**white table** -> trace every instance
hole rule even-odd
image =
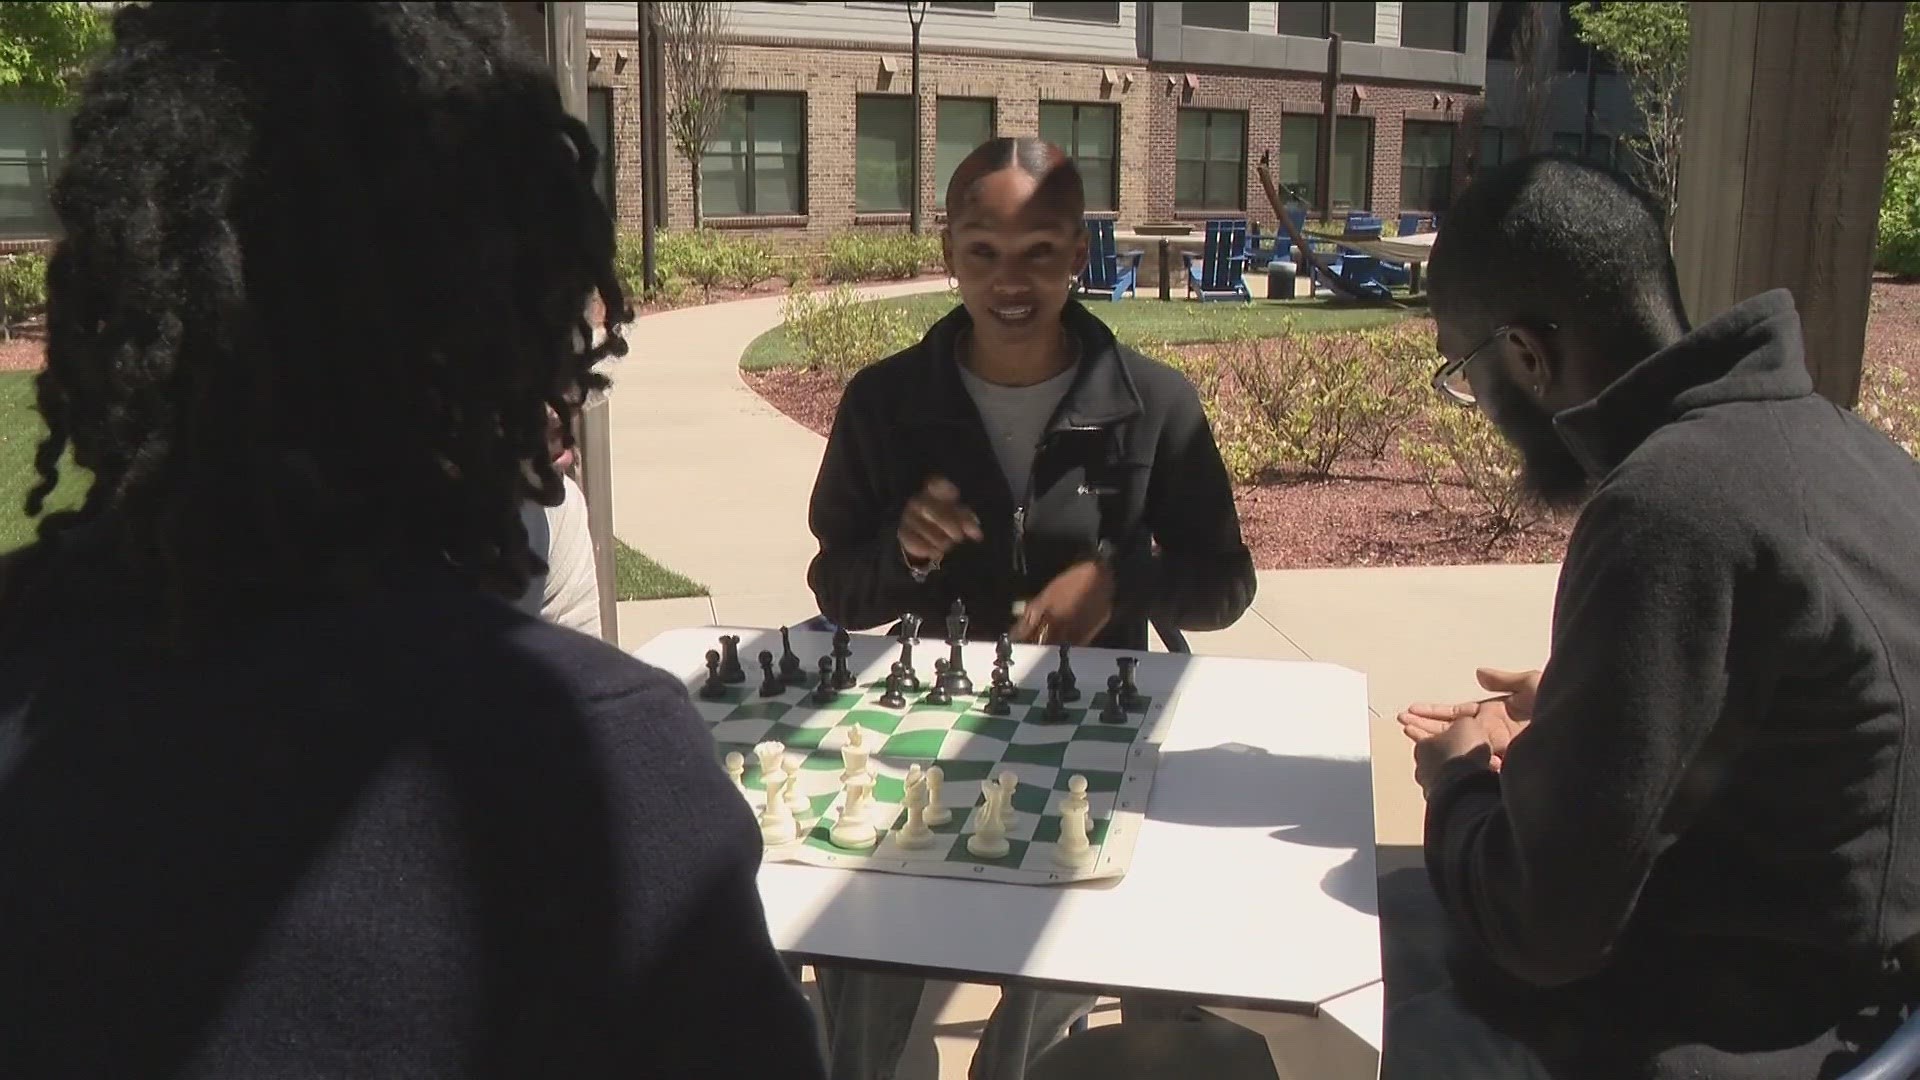
[[[1366,684],[1361,673],[1325,664],[1200,657],[1139,652],[1140,679],[1176,677],[1177,697],[1131,869],[1122,879],[1049,887],[768,863],[759,877],[773,943],[793,957],[967,981],[1101,991],[1143,991],[1177,995],[1197,1003],[1318,1014],[1321,1005],[1378,982],[1380,970]],[[739,634],[745,664],[764,648],[779,654],[778,632],[752,628],[717,627],[666,631],[635,654],[697,686],[704,678],[704,654],[722,633]],[[1078,648],[1074,664],[1085,682],[1112,670],[1115,652]],[[794,649],[808,665],[831,648],[829,635],[794,631]],[[887,637],[854,635],[855,657],[873,657],[896,647]],[[944,648],[923,640],[924,666]]]

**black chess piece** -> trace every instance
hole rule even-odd
[[[721,646],[721,659],[720,674],[724,682],[730,684],[738,684],[746,681],[746,673],[740,659],[739,652],[740,638],[736,635],[722,635],[719,639]]]
[[[836,690],[846,690],[856,685],[856,678],[846,663],[851,656],[850,635],[845,629],[836,628],[833,637],[833,645],[831,655],[834,661],[833,686]]]
[[[1048,673],[1047,680],[1047,700],[1040,717],[1045,721],[1058,723],[1068,721],[1071,717],[1062,700],[1059,672]]]
[[[1001,633],[998,638],[995,649],[995,660],[997,666],[1010,667],[1012,656],[1012,646],[1009,633]]]
[[[818,662],[818,680],[809,697],[809,701],[813,704],[822,706],[832,704],[839,694],[834,685],[833,658],[829,656],[821,656]]]
[[[925,703],[938,706],[951,704],[952,696],[948,688],[949,671],[944,660],[935,659],[935,677],[930,688],[923,699]]]
[[[1120,680],[1119,691],[1121,708],[1137,711],[1144,708],[1145,701],[1139,693],[1135,680],[1135,670],[1139,661],[1136,657],[1124,656],[1116,659]]]
[[[1117,675],[1108,676],[1107,685],[1107,694],[1098,718],[1102,723],[1118,724],[1127,722],[1128,716],[1120,701],[1121,676]]]
[[[803,663],[793,650],[790,640],[789,628],[782,625],[779,629],[783,648],[779,663],[780,678],[788,685],[801,686],[806,684],[807,676]]]
[[[982,710],[988,715],[1005,716],[1011,712],[1011,700],[1013,696],[1013,687],[1004,668],[995,667],[994,672],[994,680],[987,691],[988,699]]]
[[[913,664],[913,646],[917,643],[920,620],[918,616],[910,614],[902,618],[900,630],[900,658],[896,666],[900,669],[902,690],[917,694],[923,688]]]
[[[705,653],[707,677],[699,692],[700,697],[711,700],[723,697],[726,692],[726,685],[720,674],[721,658],[719,651],[710,649]]]
[[[964,666],[963,651],[963,638],[949,643],[950,647],[949,657],[944,663],[944,677],[949,695],[956,696],[971,695],[974,691],[974,685]]]
[[[902,669],[900,664],[895,663],[886,678],[885,689],[878,702],[882,707],[897,709],[904,708],[907,703],[902,691]]]
[[[1061,644],[1058,651],[1058,670],[1061,700],[1069,703],[1077,701],[1082,696],[1077,688],[1077,678],[1071,666],[1069,645]]]
[[[773,654],[767,650],[761,650],[757,656],[763,675],[759,693],[762,697],[775,697],[785,692],[787,686],[775,670]]]
[[[965,641],[970,620],[967,614],[963,600],[956,598],[950,607],[947,622],[947,627],[949,634],[948,641]]]

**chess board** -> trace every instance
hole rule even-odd
[[[1071,660],[1081,691],[1064,721],[1043,721],[1047,675],[1059,666],[1056,651],[1022,650],[1008,670],[1015,689],[1007,716],[982,711],[995,649],[991,643],[968,644],[962,656],[978,692],[941,705],[925,702],[933,658],[949,653],[944,643],[922,642],[914,659],[922,690],[908,693],[903,709],[881,705],[885,676],[898,653],[861,648],[850,665],[857,682],[824,705],[811,701],[812,684],[785,687],[777,696],[762,696],[762,677],[754,657],[743,655],[746,681],[727,686],[721,699],[702,698],[705,670],[685,676],[696,707],[711,725],[719,761],[731,750],[744,757],[743,795],[758,814],[767,799],[754,746],[776,740],[800,766],[795,789],[808,803],[797,840],[767,847],[765,858],[813,865],[1045,885],[1124,875],[1147,804],[1173,689],[1152,685],[1150,669],[1137,674],[1138,698],[1123,723],[1100,720],[1114,666],[1074,652]],[[874,788],[867,819],[881,833],[877,845],[862,851],[840,848],[829,839],[842,799],[843,750],[854,725],[861,728]],[[941,805],[953,811],[950,822],[931,826],[933,846],[911,850],[895,843],[895,831],[906,822],[904,778],[912,765],[942,768]],[[967,846],[983,803],[982,782],[1009,772],[1017,777],[1004,857],[975,856]],[[1085,776],[1092,859],[1079,867],[1063,865],[1054,858],[1061,822],[1059,810],[1073,776]]]

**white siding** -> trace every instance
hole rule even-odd
[[[1402,5],[1398,2],[1378,2],[1375,6],[1375,43],[1384,46],[1399,46],[1401,42],[1401,29]]]
[[[1032,17],[1032,3],[1000,1],[992,14],[930,7],[922,27],[923,47],[970,48],[1078,56],[1090,59],[1135,59],[1138,55],[1135,34],[1137,3],[1120,3],[1118,26]],[[839,42],[909,46],[911,27],[902,5],[840,0],[836,2],[789,3],[737,2],[727,4],[731,33],[744,38],[784,37],[824,43]],[[633,34],[638,21],[635,3],[587,3],[589,31]]]
[[[1273,34],[1278,33],[1278,2],[1252,2],[1248,4],[1249,10],[1249,31],[1254,33]]]

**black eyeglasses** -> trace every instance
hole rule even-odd
[[[1475,347],[1457,359],[1444,358],[1431,383],[1436,392],[1463,406],[1473,406],[1477,401],[1466,373],[1467,368],[1489,345],[1527,323],[1515,322],[1499,326]],[[1530,327],[1548,331],[1557,330],[1557,325],[1551,322],[1532,323]]]

